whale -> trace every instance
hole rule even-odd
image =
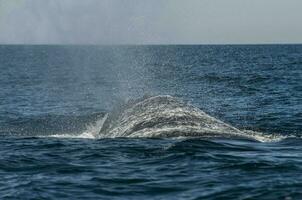
[[[164,137],[221,137],[245,137],[246,133],[236,128],[209,115],[200,109],[175,97],[168,95],[159,95],[157,96],[149,96],[130,101],[127,103],[119,107],[107,115],[103,121],[102,126],[99,132],[99,137],[107,138],[124,137],[145,137],[149,138]]]

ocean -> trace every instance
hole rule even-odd
[[[86,45],[0,45],[0,199],[186,199],[282,199],[287,200],[302,199],[302,45],[134,45],[108,46]],[[212,134],[211,129],[218,130],[214,122],[230,129],[219,128],[219,134]],[[208,129],[196,130],[193,126],[200,123]],[[118,120],[107,122],[114,114]],[[110,130],[103,134],[104,126]],[[124,105],[130,105],[129,110],[124,109]],[[240,133],[240,137],[234,137],[235,132]],[[211,121],[200,120],[205,116]]]

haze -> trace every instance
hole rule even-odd
[[[0,44],[7,44],[246,44],[269,43],[302,43],[302,28],[301,24],[302,14],[301,10],[302,6],[302,0],[186,0],[69,0],[0,0]]]

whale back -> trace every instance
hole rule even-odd
[[[114,112],[110,113],[104,123],[100,133],[100,137],[167,137],[190,136],[224,136],[228,135],[233,136],[238,136],[243,135],[241,131],[219,120],[214,118],[197,108],[169,95],[162,95],[160,96],[146,97],[133,101],[131,101],[115,110]]]

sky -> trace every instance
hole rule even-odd
[[[301,23],[302,17],[302,0],[296,0],[0,0],[0,44],[252,44],[275,43],[302,43],[302,27]]]

